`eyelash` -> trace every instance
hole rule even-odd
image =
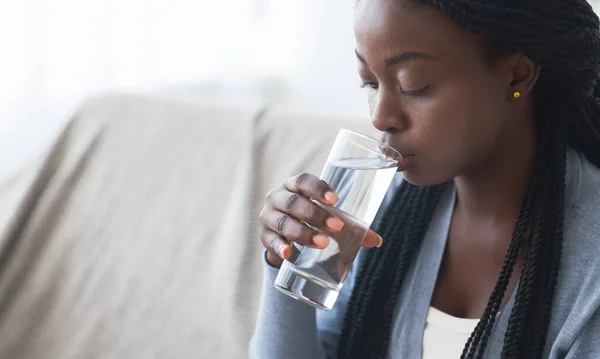
[[[408,91],[400,90],[403,95],[410,96],[420,96],[424,94],[430,87],[432,85],[428,85],[423,88],[415,91]],[[375,90],[379,89],[379,84],[377,83],[363,83],[359,86],[362,88],[369,88]]]
[[[374,89],[378,89],[379,85],[378,83],[361,83],[360,86],[361,89],[367,88]]]

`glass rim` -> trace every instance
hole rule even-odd
[[[354,144],[359,146],[371,152],[380,154],[386,156],[385,152],[380,150],[383,148],[387,151],[391,151],[395,156],[393,156],[396,161],[403,158],[402,154],[393,148],[370,136],[350,130],[345,128],[341,128],[340,131],[349,134],[356,136],[369,141],[373,142],[378,145],[379,152],[375,149],[371,149],[363,146],[352,141]]]

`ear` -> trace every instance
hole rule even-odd
[[[508,94],[509,98],[514,99],[519,97],[513,95],[517,92],[519,93],[521,97],[530,94],[539,77],[540,68],[538,64],[537,64],[524,54],[519,53],[511,56],[507,59],[509,81]]]

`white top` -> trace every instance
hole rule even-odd
[[[437,309],[430,307],[428,311],[425,328],[423,336],[423,352],[422,359],[449,359],[460,358],[463,350],[471,334],[479,321],[479,319],[470,319],[458,318],[447,314]]]

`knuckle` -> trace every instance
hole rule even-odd
[[[270,190],[266,195],[265,199],[267,203],[272,203],[275,197],[276,190]]]
[[[262,243],[265,248],[269,248],[268,234],[269,233],[264,230],[266,229],[261,229],[261,232],[260,239]]]
[[[276,227],[279,232],[281,232],[285,229],[286,225],[287,221],[288,223],[289,217],[286,215],[282,215],[278,217],[276,221]]]
[[[304,184],[308,181],[311,176],[310,174],[306,173],[302,173],[296,177],[295,182],[296,186],[300,186]]]
[[[267,247],[271,249],[274,253],[276,251],[279,239],[278,236],[271,234],[273,235],[268,236],[267,243]]]
[[[300,195],[296,193],[293,193],[287,197],[284,204],[285,208],[289,210],[293,208],[294,208],[300,197]]]
[[[259,214],[259,218],[260,222],[264,224],[265,220],[266,222],[267,217],[265,208],[263,208]]]

